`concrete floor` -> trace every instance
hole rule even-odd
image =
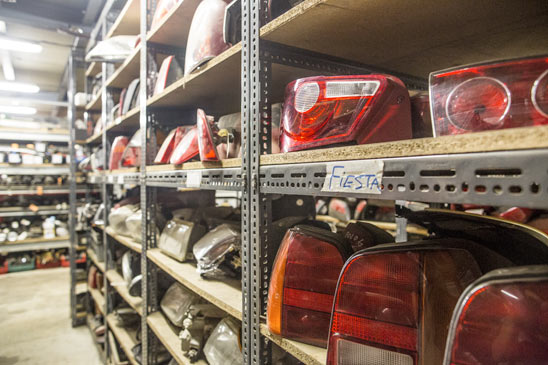
[[[0,275],[0,365],[27,364],[53,365],[70,364],[95,365],[101,364],[100,357],[92,339],[90,331],[86,325],[75,328],[71,328],[69,293],[69,268],[57,268]]]

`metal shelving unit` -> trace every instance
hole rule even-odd
[[[283,100],[284,85],[297,78],[320,74],[354,74],[388,72],[400,77],[411,90],[427,89],[427,72],[453,65],[483,60],[487,55],[474,53],[468,46],[497,41],[509,42],[523,38],[541,40],[547,29],[540,27],[540,2],[532,2],[526,6],[505,2],[503,6],[469,2],[469,7],[449,1],[423,2],[422,6],[391,1],[374,3],[355,0],[340,3],[335,0],[306,0],[276,19],[269,21],[266,10],[267,1],[242,0],[242,41],[211,60],[199,70],[176,81],[159,94],[151,97],[151,84],[163,54],[181,54],[198,0],[185,0],[172,9],[155,29],[149,29],[156,1],[128,0],[113,23],[107,8],[117,2],[110,0],[98,26],[103,37],[130,31],[141,36],[139,47],[116,70],[105,64],[101,65],[103,85],[100,93],[88,106],[88,111],[100,111],[106,122],[113,106],[112,96],[133,78],[140,77],[140,105],[87,140],[87,146],[102,145],[105,150],[105,167],[112,136],[143,130],[140,167],[88,174],[88,183],[100,184],[105,205],[104,219],[107,227],[112,191],[116,185],[140,186],[142,219],[141,245],[106,228],[102,232],[108,258],[103,265],[89,252],[88,257],[106,273],[105,317],[108,331],[112,331],[131,361],[130,343],[124,329],[114,325],[109,293],[116,292],[141,314],[142,364],[154,364],[158,340],[162,343],[180,364],[189,363],[182,355],[176,334],[158,309],[157,274],[160,270],[242,322],[242,350],[245,364],[269,364],[272,342],[306,364],[324,364],[327,350],[278,337],[270,333],[264,322],[272,256],[268,238],[272,214],[271,201],[272,194],[295,194],[317,196],[335,196],[395,200],[401,206],[407,201],[431,203],[472,203],[480,205],[515,206],[548,209],[548,175],[545,162],[548,156],[548,126],[355,146],[341,147],[282,154],[271,154],[271,102]],[[192,264],[180,263],[164,255],[156,248],[155,215],[158,188],[183,188],[238,191],[242,193],[242,281],[205,281],[196,273]],[[242,158],[226,160],[214,165],[195,162],[178,165],[151,166],[156,150],[155,131],[157,127],[174,125],[176,113],[197,105],[207,105],[207,112],[217,115],[242,111]],[[140,254],[143,297],[138,303],[123,290],[108,251],[116,245],[122,245]],[[380,169],[378,189],[363,189],[356,184],[339,189],[333,188],[349,175],[367,174],[372,163]],[[545,42],[538,42],[538,48],[487,47],[488,58],[507,57],[546,52]],[[458,15],[466,8],[467,17],[472,6],[475,10],[473,26],[463,35]],[[398,237],[405,237],[406,221],[398,218]],[[517,28],[512,20],[515,14],[523,15],[526,23]],[[99,72],[99,64],[92,63],[85,75],[90,76]],[[523,35],[526,27],[535,28],[539,32]],[[368,36],[356,37],[356,29],[362,29]],[[428,21],[435,12],[439,22]],[[397,28],[404,16],[409,22]]]

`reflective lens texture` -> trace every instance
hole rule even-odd
[[[460,134],[478,131],[548,124],[548,58],[542,57],[477,65],[458,69],[454,69],[437,72],[430,75],[430,99],[433,127],[436,135]]]

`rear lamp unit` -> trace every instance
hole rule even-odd
[[[177,146],[183,137],[184,134],[188,127],[178,127],[172,130],[171,130],[159,149],[154,161],[154,163],[159,164],[165,164],[169,163],[171,157],[175,147]]]
[[[198,133],[196,126],[191,127],[180,127],[185,129],[181,131],[182,136],[179,143],[176,145],[174,145],[174,149],[172,155],[171,153],[170,162],[172,164],[181,164],[190,160],[195,157],[199,154]]]
[[[155,29],[161,22],[164,18],[181,0],[159,0],[156,7],[152,21],[151,25],[151,29]]]
[[[110,153],[109,165],[109,169],[112,170],[119,169],[122,156],[130,140],[125,136],[118,136],[113,141]]]
[[[489,130],[548,124],[548,58],[541,57],[475,65],[436,72],[430,75],[430,101],[433,120],[433,127],[436,136],[465,133]]]
[[[339,236],[327,230],[307,225],[300,225],[288,230],[282,242],[275,259],[269,289],[267,311],[267,323],[270,331],[277,335],[314,345],[326,347],[329,330],[329,322],[337,280],[341,269],[345,261],[352,254],[351,249],[347,242]]]
[[[337,144],[362,144],[412,138],[411,114],[409,94],[403,83],[398,78],[387,75],[361,75],[359,76],[337,76],[329,77],[321,76],[298,79],[287,85],[281,126],[280,147],[282,152],[287,152]]]
[[[219,161],[219,158],[213,136],[213,132],[209,121],[205,113],[202,109],[197,109],[197,121],[198,141],[200,157],[200,161]]]
[[[492,271],[479,279],[467,288],[461,297],[453,315],[448,337],[444,364],[462,365],[467,364],[537,364],[546,363],[548,356],[548,336],[546,330],[548,326],[548,266],[524,266]]]
[[[482,274],[472,254],[460,247],[467,245],[470,241],[448,240],[431,240],[427,242],[419,241],[414,243],[381,245],[358,252],[347,261],[341,273],[335,294],[328,346],[327,364],[376,364],[395,365],[440,364],[443,358],[447,332],[453,310],[462,291]]]
[[[222,0],[203,0],[198,6],[194,14],[189,32],[185,55],[185,60],[184,75],[189,74],[208,61],[229,48],[229,45],[225,42],[223,37],[225,9],[228,4]]]
[[[175,56],[168,56],[162,63],[154,86],[153,95],[157,95],[164,91],[165,88],[183,76],[183,70]]]
[[[140,165],[141,147],[142,142],[141,139],[141,129],[138,129],[132,137],[122,155],[120,161],[120,167],[134,167]]]

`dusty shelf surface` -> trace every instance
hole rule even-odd
[[[120,295],[137,313],[142,314],[142,297],[130,296],[126,283],[120,274],[115,270],[111,269],[106,272],[106,276],[111,285]]]

